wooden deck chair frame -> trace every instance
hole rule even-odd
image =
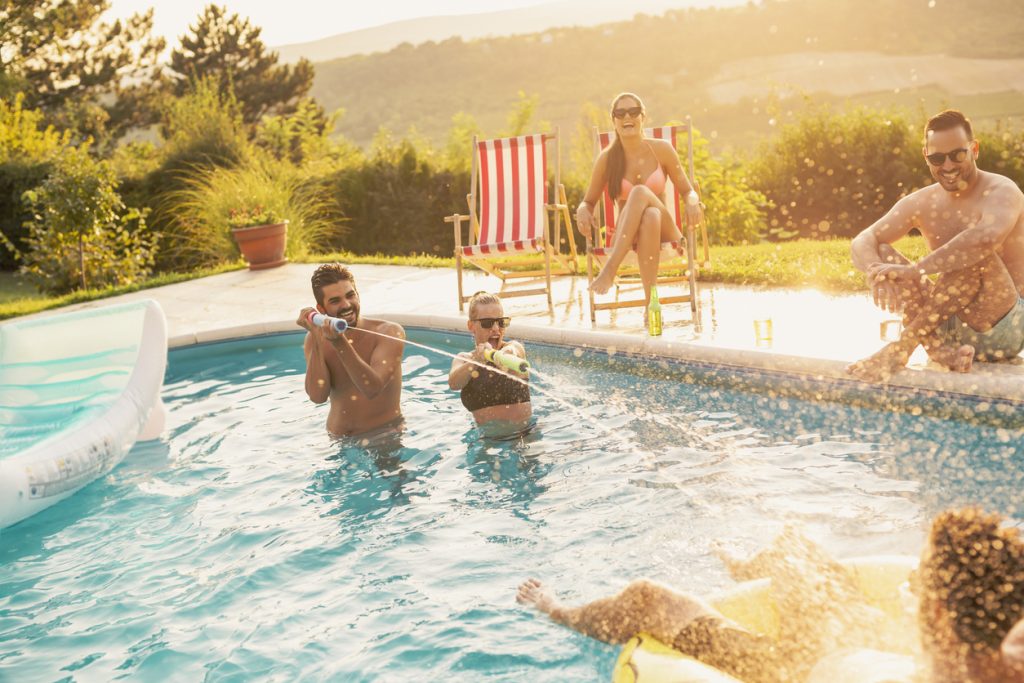
[[[554,133],[481,140],[474,136],[472,144],[471,188],[467,198],[469,214],[455,214],[445,217],[444,221],[453,224],[459,307],[460,313],[471,296],[463,292],[463,263],[467,262],[502,280],[499,296],[506,297],[546,294],[549,312],[553,312],[551,274],[575,274],[577,270],[577,253],[564,186],[560,183],[560,141],[557,127]],[[547,181],[547,141],[555,141],[554,185],[556,201],[550,204]],[[543,277],[543,287],[505,288],[515,281],[537,279]],[[563,221],[570,252],[567,256],[560,253]],[[470,234],[464,243],[462,234],[464,221],[470,224]],[[552,239],[549,214],[554,214],[554,241]],[[520,254],[535,254],[529,258],[508,258]]]
[[[598,302],[591,287],[595,274],[604,264],[611,249],[618,209],[606,187],[599,202],[602,227],[586,235],[588,289],[591,323],[596,323],[596,311],[644,306],[644,298],[619,300],[621,288],[640,284],[639,275],[634,252],[625,258],[615,278],[615,301]],[[659,290],[659,300],[661,304],[689,303],[694,324],[700,327],[697,299],[696,236],[694,226],[684,225],[679,193],[670,179],[666,178],[666,200],[673,219],[680,231],[686,247],[686,260],[681,260],[674,243],[662,243],[656,286],[686,281],[687,293],[680,295],[665,294],[665,290]],[[692,125],[688,116],[684,124],[644,129],[645,136],[668,140],[678,151],[678,138],[681,133],[686,133],[686,163],[688,176],[694,187],[698,187],[693,160]],[[600,131],[594,127],[595,158],[610,142],[614,133]],[[684,275],[678,276],[661,275],[664,271],[681,269],[685,269]],[[708,257],[706,230],[702,224],[704,232],[705,261]]]

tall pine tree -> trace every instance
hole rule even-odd
[[[108,24],[100,21],[109,6],[108,0],[5,0],[0,6],[0,97],[10,99],[18,92],[24,92],[26,108],[42,108],[49,116],[76,119],[85,125],[79,132],[100,137],[115,136],[129,126],[145,123],[152,110],[146,105],[151,101],[159,67],[157,60],[165,45],[164,39],[151,36],[152,11]]]
[[[242,109],[243,119],[251,125],[266,115],[291,114],[311,87],[314,71],[311,63],[304,59],[292,66],[278,64],[277,52],[268,52],[260,37],[261,29],[235,13],[229,16],[226,8],[208,4],[195,24],[189,27],[191,33],[182,37],[180,47],[171,52],[170,74],[175,94],[182,95],[196,79],[214,78],[222,89],[231,89]]]

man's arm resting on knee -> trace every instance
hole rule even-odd
[[[888,213],[856,236],[851,242],[851,255],[854,266],[863,272],[867,272],[871,266],[882,263],[905,263],[909,262],[890,245],[905,236],[915,227],[911,201],[912,195],[898,201]]]
[[[357,390],[364,396],[371,399],[380,394],[394,378],[397,372],[400,378],[402,354],[404,347],[404,330],[398,324],[388,324],[384,333],[398,338],[383,338],[375,347],[368,362],[360,357],[345,333],[330,341],[337,351],[342,364]]]
[[[923,274],[945,273],[965,269],[994,254],[996,248],[1009,236],[1019,219],[1023,208],[1021,192],[1004,184],[990,191],[980,219],[977,223],[970,226],[948,242],[923,258],[914,265]]]

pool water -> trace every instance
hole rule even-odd
[[[577,635],[515,604],[515,587],[530,575],[544,580],[571,603],[603,596],[643,575],[699,594],[730,583],[708,548],[718,539],[739,553],[756,551],[787,523],[794,523],[839,556],[918,552],[926,519],[945,506],[971,502],[1018,517],[1022,430],[731,391],[682,382],[683,366],[532,344],[527,349],[542,378],[534,381],[535,430],[512,441],[482,441],[447,379],[449,358],[408,346],[403,365],[405,430],[398,438],[334,442],[325,433],[326,406],[311,405],[303,392],[301,336],[283,335],[172,351],[164,393],[169,425],[162,441],[138,444],[119,467],[72,498],[0,534],[0,680],[103,680],[572,681],[608,680],[618,649]],[[469,347],[468,336],[413,330],[410,339],[451,352]],[[636,374],[638,363],[659,371]]]

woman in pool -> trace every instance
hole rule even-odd
[[[748,631],[726,618],[701,600],[646,580],[634,581],[618,595],[573,608],[562,606],[540,582],[530,578],[519,587],[517,600],[549,615],[553,620],[595,638],[616,644],[642,631],[746,682],[804,681],[817,660],[844,648],[885,648],[885,643],[872,642],[882,630],[877,627],[882,615],[862,602],[851,574],[810,541],[788,530],[769,548],[748,561],[726,560],[730,573],[739,580],[770,576],[779,608],[780,634],[778,641]],[[911,590],[918,596],[918,629],[928,673],[913,680],[937,683],[1024,683],[1024,544],[1016,527],[1002,528],[1000,517],[973,508],[943,512],[934,519],[918,568],[911,576]]]
[[[466,325],[473,337],[475,348],[470,352],[460,353],[453,362],[449,376],[449,387],[454,390],[460,390],[462,403],[471,412],[481,430],[492,435],[518,433],[528,428],[532,413],[529,388],[527,384],[528,372],[521,373],[487,360],[489,352],[508,354],[525,360],[525,349],[521,343],[504,339],[505,330],[511,320],[504,315],[501,300],[496,295],[485,292],[476,292],[469,301],[469,319]]]
[[[576,212],[578,230],[585,235],[598,227],[595,218],[595,207],[606,187],[620,207],[612,250],[604,266],[591,286],[596,293],[604,295],[610,288],[620,265],[630,250],[635,250],[646,302],[656,279],[662,242],[681,242],[682,237],[666,208],[665,180],[669,177],[685,199],[686,221],[694,226],[703,218],[699,197],[685,174],[676,151],[669,141],[645,138],[643,130],[646,118],[644,106],[639,97],[631,93],[621,93],[612,101],[611,113],[615,134],[614,140],[596,159],[588,189]]]

